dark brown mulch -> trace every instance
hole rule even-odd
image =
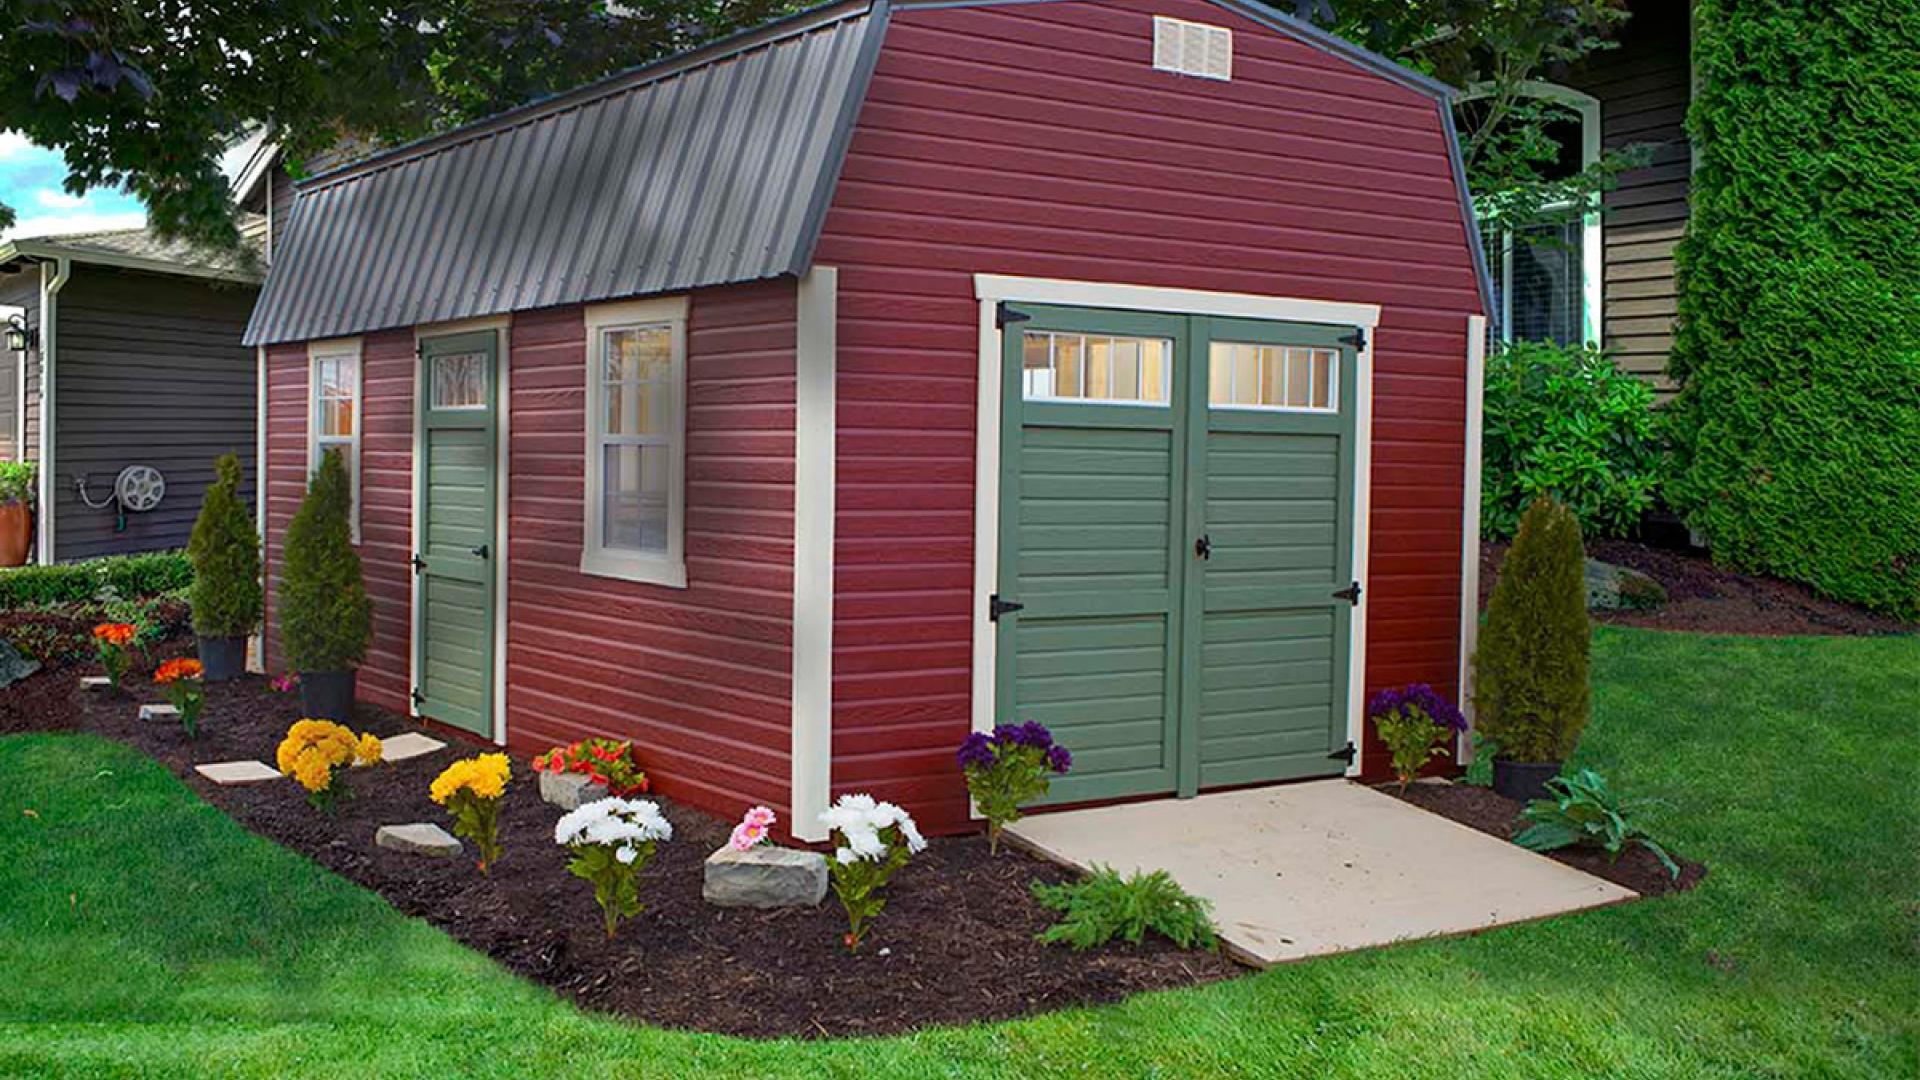
[[[641,913],[608,945],[589,885],[569,875],[551,831],[560,811],[539,801],[534,773],[520,760],[500,814],[505,857],[485,878],[469,859],[435,860],[380,850],[371,841],[378,825],[447,819],[426,795],[431,778],[466,747],[350,773],[353,796],[331,819],[312,809],[292,782],[237,788],[217,788],[191,771],[193,763],[249,758],[272,762],[275,746],[299,711],[295,697],[275,694],[257,677],[211,688],[198,741],[173,728],[135,721],[135,701],[160,701],[143,678],[129,677],[135,696],[117,698],[34,690],[47,705],[40,728],[82,728],[131,744],[164,763],[243,825],[378,893],[402,913],[422,917],[459,940],[585,1006],[663,1026],[759,1037],[879,1035],[1114,1001],[1138,992],[1222,980],[1243,970],[1219,954],[1182,952],[1163,942],[1076,953],[1033,940],[1052,919],[1030,897],[1032,880],[1065,881],[1071,873],[1013,850],[990,859],[980,838],[937,838],[893,880],[888,905],[860,955],[843,948],[844,915],[831,895],[816,909],[761,912],[713,907],[701,900],[702,861],[726,840],[729,824],[660,798],[675,831],[643,874]],[[355,728],[392,736],[407,725],[390,714],[364,709]],[[68,670],[51,686],[76,687],[78,671]]]
[[[1495,793],[1492,789],[1459,783],[1415,783],[1401,793],[1395,784],[1384,785],[1380,790],[1439,815],[1501,839],[1512,839],[1522,822],[1520,815],[1523,804]],[[1708,869],[1702,863],[1686,860],[1676,852],[1668,851],[1682,870],[1676,881],[1655,855],[1636,844],[1623,853],[1617,861],[1610,861],[1605,852],[1588,849],[1570,848],[1548,853],[1554,860],[1650,897],[1691,889],[1705,877]]]
[[[1718,567],[1702,555],[1623,540],[1599,540],[1587,545],[1591,557],[1645,573],[1667,589],[1668,603],[1649,611],[1594,612],[1595,622],[1682,631],[1763,636],[1858,636],[1920,632],[1920,625],[1904,623],[1843,602],[1822,597],[1805,585],[1773,578],[1744,575]],[[1506,544],[1482,543],[1480,585],[1482,610],[1491,595]]]

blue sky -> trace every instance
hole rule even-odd
[[[81,197],[71,196],[61,187],[67,172],[59,154],[32,145],[14,132],[0,130],[0,201],[12,207],[19,218],[15,228],[0,233],[0,239],[56,233],[137,227],[144,223],[144,212],[137,199],[121,191],[98,188]]]

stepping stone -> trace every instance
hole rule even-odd
[[[408,732],[382,740],[382,760],[386,762],[398,762],[426,755],[442,749],[446,746],[445,742],[419,733]]]
[[[572,811],[584,803],[596,801],[607,796],[609,792],[605,785],[593,782],[586,774],[541,772],[539,776],[539,790],[543,800],[565,811]]]
[[[763,844],[741,852],[727,845],[713,852],[704,863],[703,898],[716,906],[764,908],[809,907],[818,905],[826,893],[829,878],[824,855]]]
[[[276,769],[262,762],[248,760],[196,765],[194,771],[216,784],[222,786],[236,786],[260,783],[279,779],[281,775]]]
[[[450,857],[462,851],[462,843],[437,825],[429,823],[380,826],[376,832],[375,843],[380,847],[406,853],[438,858]]]
[[[102,691],[109,690],[112,684],[110,678],[103,675],[97,676],[82,676],[80,680],[80,687],[86,691]]]
[[[139,707],[138,719],[147,722],[169,722],[178,721],[179,717],[178,711],[172,704],[144,704]]]

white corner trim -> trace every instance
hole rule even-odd
[[[584,498],[580,569],[582,573],[674,588],[687,588],[685,557],[685,480],[689,297],[681,295],[590,305],[585,309],[583,378],[585,382],[583,485]],[[609,550],[602,545],[602,479],[597,427],[602,408],[602,380],[598,377],[600,336],[606,329],[661,326],[669,327],[673,366],[669,442],[673,455],[669,471],[668,547],[664,553]]]
[[[1378,305],[1143,286],[984,274],[975,274],[976,297],[983,301],[1009,301],[1196,315],[1210,315],[1264,320],[1314,323],[1371,328],[1378,324],[1381,309]]]
[[[1349,625],[1348,674],[1348,737],[1356,751],[1344,775],[1357,778],[1364,768],[1366,748],[1365,719],[1367,652],[1367,626],[1373,589],[1370,581],[1371,483],[1372,478],[1374,375],[1373,351],[1377,334],[1367,333],[1361,348],[1356,351],[1355,393],[1353,503],[1353,578],[1362,588],[1357,602],[1352,609]]]
[[[255,472],[254,479],[256,490],[255,512],[257,533],[264,553],[267,537],[267,436],[269,367],[266,345],[256,346],[255,445]]]
[[[978,394],[976,402],[973,613],[972,637],[971,731],[990,734],[995,725],[998,627],[986,615],[991,596],[998,591],[998,557],[1000,544],[999,485],[1002,431],[1002,332],[996,322],[996,304],[1005,297],[982,296],[979,302]],[[980,277],[976,275],[976,291],[982,287]]]
[[[818,816],[828,808],[831,791],[834,561],[836,495],[837,267],[815,266],[797,282],[794,528],[792,642],[790,831],[800,841],[825,841],[828,835]]]
[[[1467,318],[1465,412],[1466,435],[1462,514],[1458,676],[1459,704],[1469,723],[1469,733],[1477,719],[1472,702],[1472,657],[1477,648],[1480,549],[1479,536],[1482,501],[1483,428],[1484,424],[1483,399],[1487,326],[1486,316],[1472,315]],[[1470,733],[1461,734],[1456,741],[1456,762],[1464,766],[1472,761]]]
[[[56,472],[55,451],[56,403],[55,396],[58,326],[57,314],[58,294],[71,276],[71,259],[60,255],[52,261],[41,263],[40,312],[40,353],[38,478],[36,504],[36,562],[48,566],[55,562]],[[23,398],[21,405],[23,413],[26,403]]]

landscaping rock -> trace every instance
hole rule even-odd
[[[1585,562],[1585,580],[1588,609],[1597,611],[1648,610],[1662,606],[1668,599],[1666,591],[1656,580],[1638,571],[1589,558]]]
[[[447,744],[443,741],[418,733],[408,732],[382,740],[382,761],[389,763],[403,761],[429,754],[444,748]]]
[[[40,670],[40,663],[23,655],[11,642],[0,640],[0,688],[7,687],[28,677]]]
[[[584,803],[596,801],[609,795],[606,785],[593,782],[585,774],[541,772],[539,776],[539,786],[542,799],[566,811],[574,810]]]
[[[262,762],[247,760],[197,765],[194,770],[207,779],[220,786],[236,786],[261,783],[278,779],[282,776],[276,769]]]
[[[707,857],[704,869],[703,897],[709,903],[725,907],[781,908],[819,905],[829,885],[825,857],[818,853],[782,848],[763,844],[743,852],[724,846]]]
[[[438,858],[450,857],[462,851],[461,842],[437,825],[429,823],[413,823],[409,824],[380,826],[374,840],[377,846],[400,852]]]
[[[176,722],[180,719],[178,711],[172,704],[144,704],[139,707],[138,719],[147,722]]]
[[[97,692],[110,690],[112,686],[111,678],[103,675],[97,676],[82,676],[80,682],[82,691]]]

